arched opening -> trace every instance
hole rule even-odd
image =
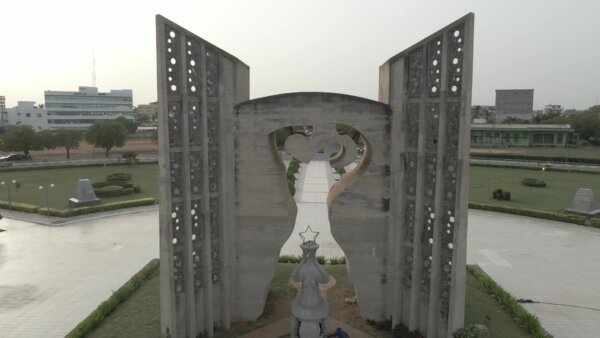
[[[318,261],[335,276],[342,276],[340,285],[328,291],[328,300],[331,306],[330,316],[347,316],[358,315],[358,310],[355,304],[356,292],[348,277],[349,261],[332,233],[329,218],[329,209],[335,197],[360,177],[369,165],[369,144],[365,137],[355,128],[347,124],[335,123],[335,129],[340,138],[338,142],[312,143],[308,140],[316,129],[311,125],[301,125],[287,126],[276,130],[269,134],[276,161],[281,163],[278,167],[285,168],[285,177],[287,181],[288,191],[296,206],[297,212],[293,231],[281,248],[277,269],[271,285],[280,285],[283,277],[286,281],[291,271],[299,262],[302,256],[300,233],[305,231],[307,226],[319,233],[316,241],[319,245]],[[310,148],[306,153],[299,149],[297,144],[285,142],[295,135],[299,143],[304,143],[304,148]],[[290,309],[280,301],[270,300],[267,305],[280,306],[282,311],[289,313]],[[304,161],[300,161],[294,154],[300,155]],[[271,291],[279,295],[281,289]],[[315,152],[308,158],[310,151]]]

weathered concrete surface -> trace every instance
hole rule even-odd
[[[577,190],[577,191],[569,207],[564,211],[591,216],[600,215],[600,209],[597,209],[596,201],[592,189],[581,188]]]
[[[390,112],[386,105],[373,101],[345,95],[326,93],[292,93],[249,101],[237,106],[237,139],[236,166],[239,171],[236,188],[237,196],[236,225],[238,231],[236,249],[238,259],[237,278],[237,301],[238,317],[246,319],[256,319],[262,313],[267,294],[267,287],[274,274],[275,262],[281,248],[290,235],[294,225],[297,209],[288,189],[283,163],[274,146],[274,140],[269,135],[281,128],[294,125],[310,125],[315,127],[313,135],[318,138],[321,128],[325,135],[335,133],[335,122],[340,121],[352,126],[359,131],[370,144],[371,157],[365,156],[365,175],[359,174],[340,181],[339,188],[329,193],[331,201],[330,214],[332,233],[346,254],[351,265],[350,277],[359,294],[364,300],[361,305],[366,317],[375,319],[383,317],[383,311],[377,309],[384,300],[381,276],[384,272],[384,258],[386,254],[387,217],[382,202],[389,192],[386,188],[387,179],[384,168],[388,159],[389,139],[388,128]],[[306,140],[306,148],[312,145],[310,138]],[[272,262],[269,266],[262,264],[258,262]],[[349,217],[348,210],[352,210],[353,217]],[[370,230],[364,231],[367,223]]]
[[[161,230],[162,334],[176,337],[193,336],[200,332],[212,335],[216,323],[228,328],[232,320],[254,320],[263,312],[269,282],[273,276],[278,252],[294,227],[297,207],[288,190],[285,167],[275,146],[275,131],[288,126],[312,126],[312,135],[292,134],[286,141],[286,148],[295,156],[307,162],[320,148],[341,150],[329,160],[333,167],[343,167],[352,163],[357,153],[353,139],[337,133],[336,124],[345,124],[357,129],[366,147],[360,163],[333,186],[326,197],[332,234],[346,254],[350,267],[350,278],[357,291],[360,312],[365,318],[377,320],[392,319],[394,324],[403,323],[431,337],[447,337],[463,323],[468,189],[468,159],[473,36],[473,15],[469,14],[392,58],[380,68],[380,102],[340,94],[324,93],[291,93],[247,101],[249,69],[241,61],[159,16],[157,22],[161,168]]]
[[[86,206],[97,205],[101,203],[100,199],[96,197],[95,192],[89,179],[80,179],[78,182],[75,193],[75,197],[69,199],[69,207],[74,208]]]

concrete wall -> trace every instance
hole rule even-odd
[[[284,127],[298,125],[313,126],[313,133],[309,136],[294,133],[285,140],[286,149],[299,159],[307,161],[323,146],[339,143],[345,151],[330,159],[331,166],[341,166],[356,158],[356,146],[349,137],[336,133],[336,123],[343,123],[359,131],[366,147],[360,163],[331,188],[328,197],[331,232],[346,254],[349,264],[349,277],[357,291],[359,311],[364,318],[378,320],[392,319],[394,324],[402,323],[431,337],[449,337],[464,322],[464,301],[468,188],[468,162],[473,40],[473,15],[469,14],[394,57],[380,67],[380,102],[341,94],[323,93],[290,93],[248,101],[249,68],[239,60],[164,18],[157,15],[157,32],[160,172],[161,332],[162,337],[192,337],[203,332],[212,337],[215,325],[227,328],[234,320],[256,320],[262,313],[280,249],[293,230],[297,209],[288,189],[285,168],[275,144],[274,131]]]

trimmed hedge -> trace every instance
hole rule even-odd
[[[543,211],[537,210],[516,208],[507,206],[486,204],[469,203],[469,208],[490,211],[526,216],[557,221],[600,228],[600,218],[591,218],[580,215],[563,213]]]
[[[17,211],[32,213],[36,213],[39,208],[41,208],[41,206],[26,203],[16,202],[11,202],[11,209]],[[8,201],[0,200],[0,208],[9,209],[9,205]]]
[[[95,192],[97,197],[106,198],[111,197],[115,197],[129,195],[134,193],[134,189],[133,187],[125,188],[119,185],[108,185],[110,186],[101,187],[103,188],[94,189]]]
[[[526,178],[521,181],[522,186],[523,185],[533,187],[546,187],[546,183],[544,181],[535,179],[536,178]]]
[[[143,199],[138,199],[123,201],[116,202],[92,206],[70,209],[63,209],[49,208],[49,215],[52,216],[65,218],[80,215],[114,210],[140,206],[152,205],[156,204],[156,199],[152,198],[141,198]],[[47,214],[47,209],[44,207],[40,207],[37,211],[37,213],[42,214]]]
[[[117,181],[115,182],[131,181],[132,179],[132,174],[130,173],[113,173],[106,176],[106,181],[111,182]]]
[[[139,272],[135,275],[126,283],[110,296],[107,300],[103,302],[89,315],[70,332],[68,333],[66,337],[71,338],[77,338],[84,337],[92,331],[110,314],[122,303],[128,299],[142,284],[153,276],[158,273],[159,267],[159,259],[153,259]]]
[[[113,186],[115,185],[120,186],[123,188],[133,188],[135,184],[125,181],[105,181],[101,182],[98,182],[92,183],[92,187],[96,189],[105,187],[109,186]]]
[[[545,332],[540,323],[537,317],[531,314],[524,309],[511,294],[506,291],[481,270],[471,266],[467,266],[467,271],[476,278],[479,283],[488,293],[494,297],[496,301],[504,307],[510,314],[520,327],[530,334],[535,338],[552,338],[553,336]]]

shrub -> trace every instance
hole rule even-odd
[[[26,212],[31,213],[35,213],[40,207],[41,206],[31,204],[16,202],[11,202],[11,210]],[[8,202],[6,201],[0,201],[0,208],[8,209]]]
[[[546,183],[544,181],[538,180],[534,178],[526,178],[521,181],[522,186],[523,185],[533,187],[546,187]]]
[[[510,201],[511,199],[511,193],[509,191],[505,191],[503,194],[503,200]]]
[[[141,186],[138,184],[133,187],[134,191],[134,193],[141,193]]]
[[[318,256],[316,257],[319,264],[324,265],[326,262],[325,257],[323,256]]]
[[[346,260],[345,257],[342,257],[338,258],[334,257],[329,260],[329,264],[334,265],[342,265],[346,264]]]
[[[393,328],[393,333],[395,337],[406,338],[423,338],[423,334],[422,336],[418,331],[410,331],[406,326],[402,324],[398,324],[397,326]]]
[[[139,154],[132,152],[122,153],[122,158],[124,158],[127,165],[128,164],[134,164],[139,163],[139,159],[137,159],[137,155]]]
[[[125,188],[123,186],[117,185],[109,185],[101,188],[95,189],[96,196],[105,198],[108,197],[124,196],[125,195],[133,194],[135,188],[131,187]]]
[[[302,256],[287,255],[283,255],[278,258],[278,263],[300,263]]]
[[[343,168],[337,168],[335,169],[336,173],[340,175],[340,176],[346,173],[346,172],[345,168],[341,167]]]
[[[132,179],[132,174],[128,173],[111,173],[113,174],[109,174],[106,178],[106,181],[131,181]]]
[[[453,334],[453,338],[478,338],[480,335],[480,330],[477,326],[473,324],[466,327],[464,327],[458,330]]]
[[[295,194],[295,187],[294,182],[292,182],[288,180],[288,188],[290,192],[290,193],[293,197]]]
[[[495,189],[493,192],[492,197],[497,200],[502,200],[503,198],[503,190],[501,189]]]
[[[103,181],[105,182],[100,182],[92,183],[92,187],[95,189],[98,188],[102,188],[108,186],[120,186],[124,188],[133,188],[135,184],[125,181]]]

